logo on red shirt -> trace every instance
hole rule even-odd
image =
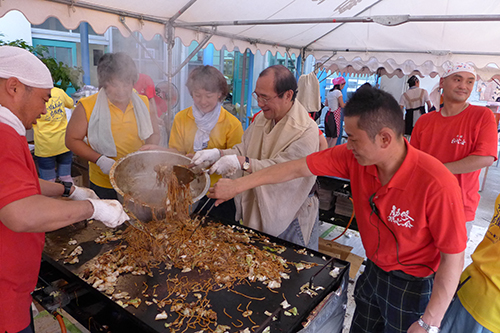
[[[454,144],[465,145],[466,143],[465,138],[464,140],[463,135],[457,135],[456,138],[452,139],[451,143]]]
[[[412,223],[414,220],[409,214],[409,210],[403,211],[399,208],[398,208],[394,205],[393,204],[392,209],[390,214],[388,217],[388,221],[396,224],[403,227],[411,228],[413,227]]]

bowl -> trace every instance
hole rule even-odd
[[[165,151],[152,150],[148,151],[138,151],[127,155],[115,162],[110,172],[110,180],[113,187],[118,194],[118,198],[125,208],[131,212],[142,222],[148,222],[152,220],[153,216],[153,211],[156,218],[161,219],[165,217],[165,212],[164,205],[168,188],[165,184],[158,183],[157,178],[157,173],[154,171],[154,167],[159,164],[164,165],[189,165],[191,160],[187,156]],[[190,213],[194,210],[198,202],[207,192],[210,186],[210,177],[205,173],[197,177],[190,184],[191,194],[193,199],[193,203],[190,208]]]

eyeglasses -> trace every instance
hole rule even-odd
[[[281,96],[286,92],[283,92],[273,97],[269,98],[265,98],[258,96],[258,94],[254,91],[252,94],[253,98],[259,103],[261,103],[265,105],[271,100]]]

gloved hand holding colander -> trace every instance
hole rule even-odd
[[[109,175],[109,173],[112,167],[115,162],[116,161],[104,155],[102,155],[97,159],[96,164],[101,170],[104,174]]]
[[[221,158],[221,154],[219,150],[220,149],[212,148],[214,149],[209,149],[198,151],[196,152],[191,161],[191,163],[195,166],[200,166],[201,168],[205,168],[213,164]]]

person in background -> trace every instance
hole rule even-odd
[[[119,202],[115,200],[100,200],[92,190],[72,185],[49,182],[38,178],[35,164],[31,155],[25,135],[40,116],[46,113],[46,103],[50,101],[53,84],[51,75],[48,69],[36,56],[21,48],[9,46],[0,46],[0,142],[9,149],[0,149],[0,241],[0,332],[12,332],[33,333],[33,322],[30,314],[32,300],[31,293],[36,286],[45,238],[45,232],[52,231],[86,219],[96,219],[101,221],[108,227],[115,227],[129,219]],[[58,200],[61,195],[73,200]]]
[[[165,124],[165,120],[163,116],[168,109],[168,105],[166,101],[161,96],[161,92],[157,90],[157,87],[165,84],[164,82],[160,82],[156,88],[154,82],[150,76],[146,74],[140,73],[138,81],[134,84],[134,88],[140,96],[141,95],[146,96],[149,101],[149,106],[152,114],[154,114],[157,116],[156,121],[158,125],[159,135],[160,136],[158,145],[164,147],[168,147],[168,137],[169,129],[168,131]]]
[[[345,107],[345,130],[348,136],[347,143],[289,162],[277,164],[237,179],[222,179],[209,190],[209,197],[219,199],[217,203],[253,189],[275,186],[279,183],[322,175],[350,179],[354,208],[361,238],[368,260],[363,274],[358,278],[354,292],[356,307],[350,332],[394,332],[425,333],[429,325],[435,333],[455,292],[463,266],[466,241],[465,220],[459,185],[455,178],[437,159],[414,148],[403,137],[404,121],[397,101],[389,93],[370,87],[362,87],[355,92]]]
[[[150,76],[146,74],[140,73],[138,79],[134,85],[133,87],[137,92],[140,95],[146,96],[150,101],[156,94],[154,82]]]
[[[337,142],[338,136],[342,136],[341,119],[341,109],[344,108],[345,104],[343,100],[342,91],[346,83],[345,79],[342,77],[338,77],[334,79],[333,78],[332,82],[334,86],[327,94],[325,101],[325,106],[329,106],[329,110],[325,117],[325,133],[329,147],[335,146]]]
[[[227,82],[223,74],[213,66],[206,65],[197,67],[190,72],[186,85],[193,99],[194,105],[181,111],[175,116],[171,131],[168,150],[157,146],[146,146],[142,149],[161,149],[184,154],[193,154],[204,149],[229,149],[240,142],[243,134],[243,129],[240,121],[221,106],[228,92]],[[235,222],[236,209],[233,200],[211,210],[210,216],[230,222]],[[211,175],[211,185],[215,184],[221,176],[217,175]],[[206,196],[200,200],[198,207],[202,207],[208,198]],[[210,207],[206,207],[204,211],[198,213],[203,213]]]
[[[420,116],[426,113],[425,106],[427,104],[427,110],[431,110],[431,104],[428,93],[426,90],[419,87],[419,79],[414,75],[407,80],[409,88],[406,92],[401,95],[399,104],[402,110],[404,109],[406,110],[405,117],[405,135],[411,135],[414,126],[416,122]]]
[[[467,102],[476,81],[475,68],[465,63],[458,63],[449,68],[440,80],[440,86],[443,91],[444,107],[437,112],[432,112],[421,116],[414,127],[411,139],[411,145],[437,158],[455,175],[461,187],[467,225],[467,232],[469,236],[480,199],[479,190],[479,177],[480,169],[491,165],[497,158],[498,133],[494,115],[491,110],[485,107],[471,105]]]
[[[100,198],[116,199],[117,195],[110,182],[109,173],[114,162],[128,154],[136,151],[145,144],[159,144],[159,133],[155,115],[149,109],[148,97],[139,95],[133,91],[133,86],[138,78],[138,72],[132,59],[124,53],[109,53],[101,57],[98,66],[97,71],[100,89],[98,93],[80,100],[74,111],[67,128],[66,139],[66,145],[72,152],[89,161],[89,172],[90,186]]]
[[[498,278],[500,271],[500,244],[499,240],[500,230],[500,194],[496,199],[494,206],[494,212],[493,217],[482,241],[477,247],[471,257],[473,262],[463,271],[460,281],[463,284],[449,308],[443,320],[441,328],[441,333],[487,333],[500,332],[500,282]]]
[[[285,67],[280,64],[266,68],[259,76],[253,95],[262,110],[244,133],[241,143],[236,145],[231,149],[222,150],[216,149],[208,149],[196,152],[192,160],[193,165],[214,164],[209,172],[228,176],[237,172],[237,176],[246,176],[268,166],[303,157],[318,150],[319,146],[318,126],[300,103],[295,100],[297,92],[297,82],[293,74]],[[313,190],[316,178],[312,176],[286,183],[262,187],[246,192],[235,198],[238,220],[242,219],[243,224],[276,237],[317,250],[319,239],[319,201]]]
[[[139,77],[137,81],[134,85],[134,88],[139,95],[142,95],[147,97],[149,101],[149,106],[151,110],[151,113],[157,115],[157,121],[159,124],[160,118],[160,112],[157,107],[156,102],[159,98],[156,93],[156,90],[153,79],[147,74],[139,73]]]
[[[47,113],[42,115],[33,126],[34,133],[35,153],[40,178],[49,181],[54,182],[58,179],[64,182],[74,183],[71,176],[72,152],[66,147],[65,142],[66,127],[68,122],[65,108],[74,109],[74,103],[71,97],[66,94],[62,89],[55,87],[51,89],[51,97],[46,105]]]

